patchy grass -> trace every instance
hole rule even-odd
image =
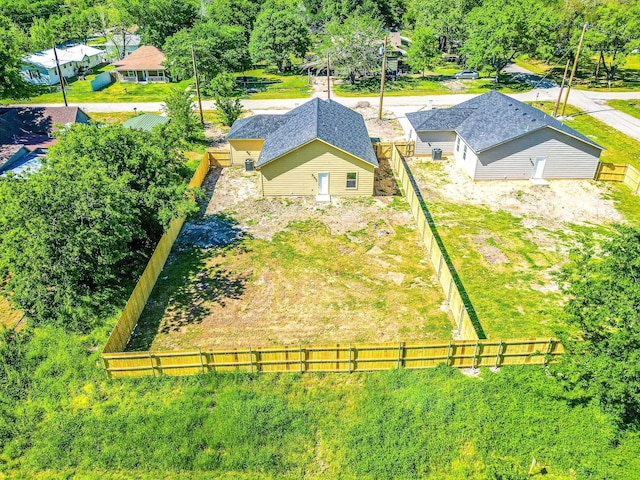
[[[10,328],[14,327],[18,321],[22,318],[22,312],[18,310],[13,309],[6,297],[0,295],[0,324]]]
[[[453,73],[460,71],[460,68],[445,68],[436,73],[430,72],[425,75],[399,75],[396,80],[385,80],[385,96],[408,96],[441,95],[460,93],[485,93],[490,90],[495,90],[505,93],[516,93],[530,90],[532,87],[526,83],[515,80],[509,76],[505,75],[501,77],[501,83],[497,84],[490,78],[481,78],[477,80],[453,80]],[[345,81],[336,84],[335,90],[337,95],[348,97],[370,96],[379,95],[380,89],[380,79],[377,77],[358,80],[355,85],[351,85]]]
[[[640,97],[639,99],[621,100],[610,100],[606,102],[612,107],[625,113],[640,119]]]
[[[170,349],[194,347],[210,348],[214,347],[417,340],[450,339],[452,326],[441,306],[444,298],[409,214],[406,202],[397,197],[387,206],[370,198],[345,201],[345,206],[312,207],[313,215],[305,215],[305,205],[287,199],[274,201],[265,212],[272,217],[283,215],[290,219],[285,228],[275,228],[271,239],[249,235],[252,225],[257,235],[262,223],[279,224],[280,220],[263,216],[260,220],[244,217],[242,212],[208,215],[200,222],[218,235],[231,230],[235,239],[228,244],[207,250],[187,246],[179,240],[138,324],[138,334],[131,340],[130,349]],[[355,210],[373,220],[363,226],[338,233],[327,225]],[[254,211],[264,205],[264,201],[245,199],[242,207]],[[211,204],[218,203],[215,192]]]
[[[268,69],[256,69],[243,72],[243,76],[251,76],[269,80],[276,80],[279,82],[268,85],[259,89],[260,91],[256,93],[248,94],[247,98],[252,99],[278,99],[301,98],[307,98],[311,96],[311,87],[308,83],[308,78],[306,74],[302,75],[298,74],[278,74]]]
[[[192,80],[187,80],[177,83],[162,83],[140,84],[122,83],[116,82],[96,92],[92,91],[90,82],[98,74],[112,69],[112,66],[108,66],[93,70],[95,74],[87,75],[84,80],[73,80],[66,88],[67,98],[70,103],[115,103],[150,102],[159,102],[164,100],[172,88],[185,89],[191,84]],[[36,104],[47,103],[63,103],[62,93],[57,86],[56,91],[36,96],[26,100],[11,100],[11,102]]]
[[[410,159],[411,167],[440,234],[485,331],[490,338],[515,338],[531,336],[553,336],[566,327],[561,320],[564,299],[555,282],[554,273],[566,259],[569,251],[581,234],[592,232],[605,235],[609,230],[608,223],[615,213],[613,206],[602,199],[596,185],[590,182],[583,182],[584,187],[558,182],[549,187],[533,187],[527,182],[490,182],[475,183],[464,177],[465,172],[449,161],[437,162]],[[560,205],[567,201],[574,201],[585,207],[569,212]],[[564,192],[566,188],[572,188],[571,193]]]
[[[92,120],[103,123],[108,124],[122,124],[127,120],[141,114],[148,113],[153,113],[157,114],[157,112],[149,112],[141,111],[135,112],[132,110],[129,112],[91,112],[89,115]]]
[[[640,142],[624,134],[618,130],[596,119],[573,106],[567,104],[566,114],[571,119],[564,121],[567,125],[590,138],[606,148],[607,150],[602,153],[601,161],[613,163],[626,163],[640,169]],[[549,114],[552,113],[555,106],[553,102],[535,102],[531,104]]]

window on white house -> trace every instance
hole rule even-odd
[[[459,151],[460,149],[460,137],[457,137],[456,144],[456,151]]]
[[[357,189],[357,172],[353,172],[351,173],[347,173],[346,188],[349,189]]]
[[[464,145],[463,150],[463,160],[466,160],[467,150],[467,145]]]

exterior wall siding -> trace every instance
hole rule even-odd
[[[594,177],[601,153],[599,149],[576,139],[549,128],[545,128],[478,154],[479,163],[473,180],[530,179],[533,174],[536,157],[546,157],[546,164],[541,177],[547,179],[590,179]]]
[[[415,151],[415,155],[431,155],[433,148],[440,148],[445,155],[449,155],[453,153],[455,144],[456,134],[454,131],[426,131],[424,132],[417,132]]]
[[[286,155],[267,164],[260,168],[260,179],[263,196],[305,196],[318,195],[318,173],[329,173],[329,195],[336,196],[373,196],[374,172],[375,167],[325,143],[319,140],[315,140]],[[346,182],[347,173],[357,172],[357,189],[346,189]]]
[[[232,166],[244,166],[245,159],[249,158],[253,158],[257,163],[260,152],[264,143],[264,139],[252,139],[248,140],[242,139],[229,139],[230,147]]]
[[[470,176],[475,179],[475,175],[479,164],[477,155],[475,153],[466,143],[461,137],[456,136],[456,143],[454,147],[454,157],[458,163],[458,164],[462,165]],[[464,147],[467,146],[466,156],[464,152]],[[460,140],[459,147],[457,141],[458,137]]]

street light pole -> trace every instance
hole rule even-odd
[[[195,79],[195,84],[198,101],[199,109],[201,124],[205,125],[204,124],[204,120],[202,107],[201,96],[200,92],[198,75],[197,68],[194,45],[191,45],[192,60]]]
[[[56,49],[55,42],[53,42],[53,51],[57,69],[58,74],[61,86],[65,107],[68,107],[68,104],[65,90],[64,81],[64,80],[58,58]]]
[[[385,82],[386,72],[386,64],[387,44],[387,40],[388,36],[385,34],[384,44],[382,48],[383,50],[381,78],[380,102],[379,107],[379,113],[378,117],[381,121],[382,118],[383,102]]]
[[[327,53],[327,97],[330,101],[331,96],[331,92],[330,73],[330,55],[331,54]]]
[[[579,57],[588,23],[585,23],[581,35],[574,62],[572,70],[567,87],[567,89],[564,100],[561,116],[564,116],[566,107],[574,76],[577,69]]]

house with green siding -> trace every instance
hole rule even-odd
[[[254,165],[259,174],[259,187],[263,196],[314,196],[321,201],[328,201],[333,196],[373,196],[374,172],[378,164],[363,117],[358,113],[334,101],[315,98],[285,114],[279,115],[258,115],[236,121],[227,136],[231,149],[232,165]]]

